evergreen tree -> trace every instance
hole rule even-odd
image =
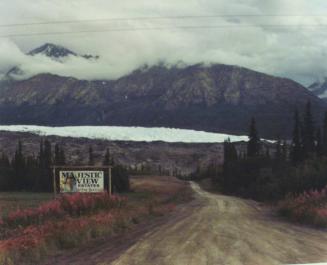
[[[249,139],[247,147],[247,156],[250,157],[255,157],[259,155],[260,149],[260,139],[257,132],[255,119],[253,118],[252,117],[249,132]]]
[[[56,143],[55,146],[54,162],[54,165],[60,165],[60,148],[59,144]]]
[[[309,101],[306,106],[304,117],[303,130],[303,153],[305,158],[307,158],[310,154],[314,153],[315,149],[315,145],[314,128],[314,124],[312,115],[311,110],[311,104]]]
[[[288,159],[288,157],[287,144],[285,140],[284,139],[282,146],[282,159],[285,163]]]
[[[104,156],[102,164],[105,166],[112,166],[112,187],[114,192],[121,192],[128,191],[129,189],[129,179],[128,170],[124,167],[121,165],[114,165],[112,155],[111,157],[110,152],[108,148],[107,148]],[[88,153],[92,154],[92,151]],[[90,155],[91,158],[94,155]]]
[[[18,146],[15,152],[12,163],[13,168],[14,172],[14,176],[12,180],[11,187],[12,185],[13,190],[20,190],[24,189],[26,182],[26,178],[25,173],[26,167],[25,160],[24,156],[22,152],[22,143],[20,140],[18,143]]]
[[[294,122],[293,137],[292,141],[291,152],[291,159],[294,164],[295,164],[299,163],[302,159],[302,152],[300,136],[300,128],[301,128],[298,111],[296,110],[295,109]]]
[[[126,168],[120,165],[115,165],[112,169],[112,187],[114,192],[124,192],[129,191],[130,187],[129,178],[128,172],[127,172]]]
[[[276,148],[275,157],[274,157],[276,162],[280,162],[282,159],[283,161],[282,156],[282,148],[281,141],[278,137],[278,141],[276,143]]]
[[[66,158],[64,150],[64,149],[61,145],[59,155],[60,160],[59,158],[60,165],[65,165],[66,163]]]
[[[237,164],[238,158],[237,151],[234,144],[232,143],[231,142],[229,138],[228,139],[224,141],[224,154],[223,173],[222,184],[226,190],[230,191],[231,190],[232,190],[236,182],[237,174]]]
[[[53,183],[52,178],[52,172],[51,168],[52,164],[52,157],[51,144],[48,139],[44,141],[42,140],[41,139],[39,152],[38,156],[39,176],[37,177],[38,181],[37,181],[35,189],[39,191],[51,191],[53,186],[52,183]]]
[[[38,189],[37,182],[39,179],[40,174],[40,170],[39,166],[38,159],[31,155],[26,158],[26,173],[27,184],[26,186],[28,190],[33,191],[37,190]]]
[[[11,186],[14,173],[10,163],[10,161],[8,157],[5,153],[2,153],[2,155],[0,159],[0,190],[3,191],[13,190],[13,187]]]
[[[94,158],[93,149],[91,145],[89,148],[89,156],[88,165],[90,166],[94,166]]]
[[[43,182],[43,189],[46,191],[51,191],[52,189],[53,184],[52,177],[52,172],[51,168],[52,164],[52,151],[51,144],[49,140],[45,140],[44,143],[44,153],[43,151],[44,159],[44,167],[43,169],[44,175],[40,177],[44,178],[43,179],[42,184]]]
[[[39,167],[42,168],[44,167],[44,144],[42,139],[41,138],[40,144],[38,157],[39,161]]]
[[[54,164],[57,165],[65,165],[65,154],[63,148],[63,147],[58,144],[55,144],[55,151]]]
[[[322,137],[323,153],[326,157],[327,155],[327,112],[325,112],[323,123],[323,133],[322,131],[323,135]]]
[[[228,138],[228,139],[224,141],[224,165],[231,164],[238,160],[238,157],[237,152],[235,146],[230,140],[230,138]]]
[[[320,157],[323,155],[323,147],[321,135],[321,131],[319,127],[317,130],[316,137],[316,154],[319,158]]]
[[[10,161],[7,155],[3,153],[2,154],[0,161],[0,167],[10,167]]]
[[[270,154],[269,147],[266,147],[265,157],[268,159],[270,159]]]
[[[110,166],[111,164],[111,158],[110,153],[108,147],[106,150],[105,156],[104,154],[103,165],[106,166]]]

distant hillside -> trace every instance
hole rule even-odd
[[[309,86],[308,89],[317,96],[327,101],[327,78],[325,78],[324,81],[318,81]]]
[[[107,80],[89,81],[49,74],[41,74],[22,81],[9,80],[2,82],[0,90],[0,124],[73,125],[109,125],[183,128],[235,134],[246,134],[250,118],[254,116],[257,120],[258,127],[262,137],[270,138],[280,136],[291,135],[293,112],[296,106],[301,109],[307,101],[311,101],[317,121],[325,110],[325,103],[301,85],[289,79],[275,77],[240,67],[218,64],[207,66],[199,64],[181,68],[177,67],[168,68],[162,65],[138,69],[131,73],[116,80]]]

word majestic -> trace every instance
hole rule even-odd
[[[84,172],[76,171],[62,171],[62,176],[66,177],[67,178],[74,178],[78,180],[79,179],[89,179],[89,178],[93,179],[97,179],[103,176],[103,172],[101,171],[89,171]]]

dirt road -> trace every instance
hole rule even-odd
[[[192,183],[192,187],[196,194],[196,199],[193,205],[192,213],[188,217],[173,223],[169,222],[148,233],[111,264],[116,265],[198,265],[204,264],[209,265],[227,264],[234,265],[244,264],[255,265],[261,265],[294,263],[327,262],[327,232],[317,230],[294,225],[283,222],[272,216],[255,202],[227,196],[211,194],[203,190],[196,184]],[[104,261],[100,264],[109,264]]]

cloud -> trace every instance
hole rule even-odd
[[[75,32],[88,30],[103,31],[110,29],[125,28],[163,27],[168,28],[179,26],[225,26],[217,29],[178,29],[85,33],[76,34],[4,38],[0,38],[0,71],[4,72],[17,64],[26,72],[26,77],[42,72],[46,72],[85,79],[115,79],[145,64],[151,65],[163,61],[172,64],[182,61],[187,64],[200,63],[221,63],[238,65],[275,75],[292,78],[306,85],[327,75],[326,57],[327,43],[324,27],[296,27],[296,25],[310,25],[327,24],[327,18],[312,15],[326,14],[327,2],[322,0],[299,0],[295,1],[281,0],[173,0],[124,0],[120,1],[96,0],[57,0],[49,1],[1,0],[0,5],[0,24],[27,23],[25,22],[134,17],[146,17],[198,15],[231,15],[226,17],[206,18],[136,20],[106,21],[90,23],[24,26],[16,27],[0,27],[0,36],[23,33],[74,31]],[[42,56],[31,57],[23,54],[29,50],[41,45],[46,42],[50,42],[62,45],[80,54],[95,54],[101,56],[97,62],[71,57],[63,63],[56,62]],[[277,13],[281,16],[268,16],[260,17],[243,15],[271,15]],[[261,25],[289,25],[280,27],[266,27]]]

